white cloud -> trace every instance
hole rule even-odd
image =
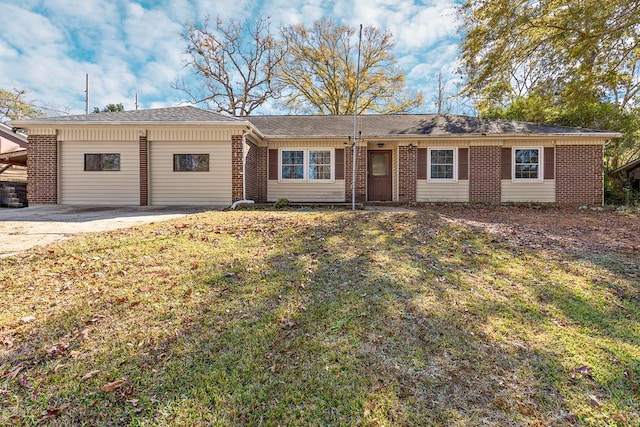
[[[134,95],[138,92],[141,108],[176,105],[186,96],[171,87],[172,80],[185,73],[180,59],[186,45],[180,36],[186,21],[202,21],[206,15],[242,20],[270,16],[275,32],[280,24],[288,25],[300,23],[309,24],[321,18],[331,18],[339,23],[353,26],[370,25],[392,32],[397,42],[396,55],[399,65],[406,73],[408,86],[420,88],[430,86],[438,72],[451,69],[457,55],[456,44],[455,0],[354,0],[350,1],[302,0],[238,0],[223,2],[216,0],[160,0],[156,1],[98,0],[22,0],[19,5],[0,0],[0,7],[6,17],[0,37],[0,88],[14,88],[29,89],[33,100],[40,104],[68,106],[73,114],[84,112],[85,73],[90,75],[90,107],[122,102],[129,109],[134,107]]]
[[[457,22],[455,16],[455,11],[451,5],[446,3],[430,7],[414,7],[415,13],[411,16],[407,16],[407,21],[395,23],[395,30],[392,30],[396,37],[400,49],[405,50],[411,50],[429,47],[437,41],[445,38],[455,36],[457,29]]]

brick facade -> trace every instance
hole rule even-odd
[[[586,146],[556,146],[556,202],[573,205],[603,205],[603,147],[598,145],[590,145]]]
[[[148,204],[148,144],[146,136],[139,136],[139,159],[140,163],[139,167],[140,185],[140,206],[147,206]]]
[[[417,180],[417,150],[415,147],[401,146],[398,149],[398,163],[399,167],[398,178],[398,202],[416,202]]]
[[[30,205],[45,204],[56,204],[58,200],[58,143],[56,135],[29,135],[28,140],[28,158],[29,164],[27,181],[28,191],[28,201]]]
[[[367,194],[367,148],[362,146],[357,147],[356,176],[356,196],[355,198],[357,203],[362,203],[366,202]],[[346,202],[352,202],[352,193],[353,157],[353,148],[349,146],[345,148],[345,194]]]
[[[246,159],[246,196],[248,200],[253,200],[257,203],[262,203],[266,202],[267,190],[266,192],[267,166],[267,149],[265,148],[256,146],[252,141],[246,141],[249,148]]]
[[[256,147],[257,154],[256,177],[256,192],[253,196],[255,201],[258,203],[267,203],[267,192],[268,170],[268,149],[265,147]]]
[[[501,200],[501,147],[497,146],[471,146],[469,150],[469,201],[496,204],[500,204]]]
[[[232,135],[232,163],[231,167],[232,177],[232,200],[233,202],[244,199],[243,198],[243,139],[242,135]]]

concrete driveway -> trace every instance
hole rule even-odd
[[[38,246],[46,245],[69,237],[76,234],[105,231],[130,227],[142,224],[172,219],[194,213],[220,209],[209,207],[128,207],[43,205],[18,209],[0,208],[0,257],[5,257]]]

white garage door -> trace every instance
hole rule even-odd
[[[139,147],[137,142],[99,142],[63,141],[60,146],[60,195],[59,200],[60,204],[75,205],[139,205],[140,201],[139,182]],[[89,155],[88,160],[88,171],[85,165],[85,155]],[[101,160],[104,167],[100,168]]]
[[[231,172],[232,156],[231,145],[229,141],[211,142],[163,142],[151,141],[150,146],[150,154],[149,169],[150,205],[231,205],[232,179]],[[175,154],[182,158],[199,156],[199,159],[208,158],[208,170],[174,170],[174,158]]]

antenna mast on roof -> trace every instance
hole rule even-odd
[[[85,114],[89,115],[89,76],[90,75],[86,74],[86,80],[85,99]]]
[[[352,154],[352,210],[355,210],[356,194],[356,166],[358,138],[357,131],[358,104],[359,86],[360,62],[361,43],[362,33],[362,25],[360,23],[358,48],[357,67],[355,85],[354,110],[354,126]]]

